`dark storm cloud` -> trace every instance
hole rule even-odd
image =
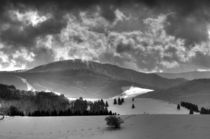
[[[198,43],[203,41],[207,41],[208,39],[208,20],[200,19],[198,17],[194,16],[185,17],[181,17],[177,15],[173,15],[168,17],[168,22],[171,24],[166,27],[167,34],[168,33],[172,35],[177,37],[186,39],[186,45],[191,45],[194,43]]]
[[[210,4],[209,0],[160,0],[2,0],[1,3],[1,9],[4,9],[5,5],[22,6],[24,5],[37,8],[38,9],[44,9],[46,10],[52,8],[51,6],[53,6],[63,10],[71,10],[76,8],[80,9],[85,9],[91,7],[89,6],[94,6],[98,5],[109,9],[111,8],[108,6],[117,7],[133,4],[143,4],[151,8],[159,8],[166,9],[168,8],[173,9],[177,9],[178,12],[182,13],[182,15],[187,15],[198,9],[203,8],[210,5],[208,4]]]
[[[174,62],[174,64],[186,61],[178,59],[185,59],[182,53],[188,50],[181,47],[186,47],[190,49],[194,45],[208,40],[208,27],[210,16],[210,12],[209,8],[210,4],[210,0],[0,0],[0,46],[2,42],[10,52],[21,49],[26,49],[26,54],[30,55],[31,52],[35,55],[32,57],[34,61],[30,63],[29,67],[50,62],[55,61],[55,55],[53,49],[60,47],[64,48],[64,43],[69,49],[63,50],[64,52],[70,50],[72,54],[74,46],[78,53],[74,54],[80,55],[81,50],[84,49],[87,53],[87,57],[91,57],[100,61],[100,56],[103,61],[110,61],[115,64],[122,65],[126,62],[130,64],[130,59],[133,59],[133,65],[138,68],[153,69],[161,62],[161,52],[166,54],[164,46],[164,43],[151,45],[150,42],[157,38],[158,34],[153,38],[148,37],[144,34],[148,29],[144,22],[148,17],[149,20],[154,19],[153,23],[161,19],[155,18],[161,15],[167,15],[163,27],[157,31],[164,30],[162,34],[167,34],[163,37],[166,38],[168,34],[171,36],[167,38],[173,38],[170,45],[172,45],[177,39],[184,40],[183,46],[182,43],[178,43],[173,46],[175,50],[164,56],[162,65],[172,67],[170,64]],[[45,20],[36,25],[36,26],[19,21],[11,17],[11,11],[18,11],[23,14],[32,11],[36,11],[39,16],[51,15]],[[115,36],[120,36],[124,32],[128,32],[124,39],[116,43],[116,48],[112,49],[106,54],[107,45],[111,42],[106,42],[108,34],[106,37],[107,29],[111,32],[117,32]],[[47,35],[51,36],[54,40],[58,36],[58,41],[49,46],[45,46],[41,47],[37,45],[38,39],[47,37]],[[142,32],[135,36],[138,36],[142,33],[142,35],[139,42],[135,39],[127,41],[130,31]],[[58,45],[63,30],[72,34],[72,39],[68,37],[64,39],[60,46]],[[96,57],[92,56],[93,54],[98,53],[97,48],[101,46],[105,47]],[[156,30],[161,26],[149,25],[149,28]],[[197,59],[203,65],[210,63]],[[116,15],[117,10],[121,11],[120,15]],[[5,55],[11,53],[2,50]],[[83,48],[86,47],[93,47],[90,52],[88,48]],[[82,12],[85,13],[84,17],[80,17]],[[156,50],[156,48],[160,47],[161,44],[161,50]],[[91,24],[91,28],[84,24]],[[146,51],[150,47],[155,50],[150,50]],[[75,18],[82,18],[81,20],[73,19]],[[196,55],[198,57],[206,57],[204,56]],[[93,14],[97,12],[97,17]],[[86,23],[81,23],[84,19]],[[102,35],[101,40],[100,39],[99,34]],[[176,58],[176,54],[181,56]],[[141,38],[146,38],[145,40],[141,40]],[[97,20],[102,20],[99,22],[95,21]],[[90,16],[86,15],[90,13]],[[98,43],[93,44],[98,41]]]
[[[199,42],[207,39],[207,30],[205,25],[208,21],[209,17],[208,6],[210,6],[210,2],[207,0],[176,0],[172,1],[166,0],[2,0],[0,3],[1,17],[0,17],[2,21],[13,23],[5,15],[5,11],[10,8],[18,8],[19,10],[32,8],[37,10],[41,12],[52,12],[54,20],[53,18],[43,23],[39,26],[35,28],[33,27],[27,27],[24,31],[20,32],[15,28],[15,26],[3,32],[1,36],[1,39],[9,43],[15,43],[20,44],[25,43],[29,45],[32,44],[35,38],[40,35],[50,34],[58,33],[61,29],[65,27],[62,17],[66,12],[77,10],[84,10],[94,6],[99,6],[101,9],[101,15],[105,18],[110,21],[114,21],[115,17],[114,10],[119,7],[123,6],[127,6],[127,8],[132,8],[132,4],[141,5],[145,5],[152,9],[160,11],[167,11],[174,12],[175,15],[169,16],[168,20],[169,24],[166,28],[166,32],[177,37],[186,39],[187,43],[191,44]]]

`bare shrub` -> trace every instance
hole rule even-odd
[[[121,128],[121,124],[125,122],[121,119],[121,118],[114,115],[110,115],[112,116],[109,116],[105,118],[107,125],[111,128],[115,128],[116,129]]]

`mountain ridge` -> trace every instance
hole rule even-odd
[[[89,61],[85,62],[81,60],[65,60],[51,63],[44,65],[39,66],[29,70],[20,72],[12,72],[0,73],[0,83],[9,84],[7,83],[14,85],[19,89],[25,90],[28,87],[24,84],[20,82],[22,82],[18,77],[24,78],[32,87],[39,91],[48,90],[66,95],[69,97],[77,97],[84,96],[82,97],[105,98],[112,97],[118,95],[122,92],[122,87],[131,86],[138,86],[136,87],[151,89],[156,90],[169,88],[180,84],[186,81],[183,79],[166,79],[155,74],[151,74],[138,72],[130,69],[125,69],[115,65],[107,64],[103,64],[96,62]]]

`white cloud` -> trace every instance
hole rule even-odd
[[[23,48],[21,49],[14,52],[16,53],[12,54],[12,58],[15,59],[20,58],[20,57],[26,61],[28,62],[32,62],[34,60],[35,54],[33,52],[29,52],[25,49]]]
[[[6,49],[10,47],[8,46],[3,45],[5,44],[0,43],[0,56],[1,54],[0,61],[0,71],[7,71],[18,70],[27,68],[27,64],[31,62],[33,62],[35,56],[33,52],[29,52],[27,49],[23,48],[19,49],[20,50],[7,51]]]
[[[121,10],[117,9],[114,11],[116,17],[114,22],[112,23],[112,27],[113,26],[117,25],[118,22],[122,22],[130,19],[130,17],[126,16]]]
[[[10,16],[11,14],[12,19],[16,20],[20,22],[22,22],[27,25],[37,26],[39,24],[45,21],[51,17],[50,13],[49,15],[41,15],[36,11],[28,11],[24,12],[16,11],[10,11]]]

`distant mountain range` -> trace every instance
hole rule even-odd
[[[174,73],[156,73],[156,74],[165,78],[172,79],[174,79],[183,78],[187,80],[202,79],[210,79],[210,71],[190,71],[192,72],[188,72]]]
[[[45,65],[39,66],[30,70],[25,71],[13,72],[0,72],[0,83],[17,86],[16,88],[25,90],[30,89],[41,91],[51,91],[61,93],[69,97],[81,97],[79,96],[90,98],[105,98],[112,97],[118,95],[122,92],[121,88],[127,86],[137,86],[142,88],[146,88],[150,89],[157,90],[167,89],[181,84],[187,80],[181,79],[166,79],[155,74],[150,74],[142,73],[132,70],[119,67],[114,65],[108,64],[103,64],[95,62],[90,61],[86,62],[79,60],[68,60],[66,61],[61,61],[52,63]]]

